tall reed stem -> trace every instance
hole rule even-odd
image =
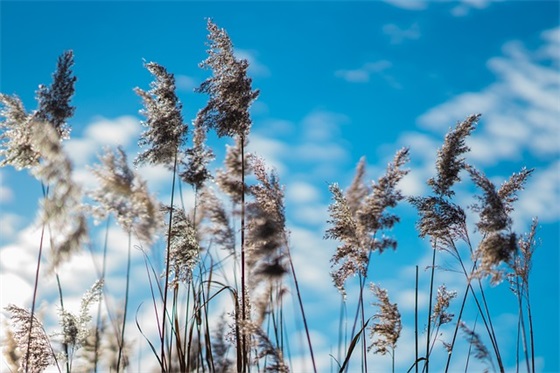
[[[245,284],[246,286],[245,271],[245,159],[244,148],[245,136],[240,134],[241,150],[241,181],[242,185],[241,204],[241,277],[241,284],[242,306],[242,321],[244,325],[247,319],[246,310],[246,293]],[[246,333],[242,331],[243,372],[247,372],[247,365],[249,360],[247,344]]]
[[[63,295],[60,280],[58,273],[56,273],[57,288],[58,288],[60,304],[61,308],[61,315],[64,315],[64,308]],[[71,359],[69,355],[68,345],[65,341],[62,343],[65,355],[66,361],[66,365],[67,373],[71,373],[71,364],[70,366]],[[62,337],[65,338],[65,336]]]
[[[435,269],[436,251],[437,246],[434,242],[431,272],[430,286],[429,297],[428,318],[427,323],[426,349],[426,359],[423,371],[427,373],[429,372],[429,365],[430,343],[431,321],[433,290]]]
[[[290,267],[291,272],[293,277],[297,296],[300,309],[302,316],[305,331],[307,340],[312,362],[313,368],[314,373],[317,373],[317,370],[313,351],[307,320],[304,309],[298,282],[290,251],[288,247],[287,253],[288,251],[288,256]]]
[[[170,254],[171,234],[173,213],[174,207],[173,208],[174,197],[175,183],[177,167],[177,163],[178,149],[175,149],[172,183],[170,202],[169,218],[167,242],[166,253],[166,261],[165,280],[163,298],[163,306],[161,326],[161,348],[162,370],[165,371],[165,366],[166,362],[165,355],[165,335],[166,325],[167,303],[167,299],[169,283],[170,261]]]
[[[101,312],[103,299],[103,295],[99,300],[96,319],[95,342],[94,347],[94,372],[97,373],[98,369],[99,352],[100,342],[101,316]],[[107,220],[104,243],[102,264],[101,275],[100,277],[104,284],[105,280],[106,268],[106,264],[108,241],[109,231],[110,217],[108,217]],[[102,296],[104,293],[102,291]]]
[[[40,272],[40,267],[42,259],[43,244],[44,240],[45,229],[45,225],[43,224],[41,231],[38,256],[36,269],[35,276],[30,316],[28,336],[27,345],[25,356],[25,366],[28,370],[29,363],[31,343],[31,339],[35,310],[38,287],[38,284]],[[40,182],[44,199],[48,196],[49,186],[45,187],[44,183]]]
[[[125,343],[125,330],[127,314],[129,295],[130,272],[131,264],[131,233],[129,230],[128,235],[128,242],[127,265],[125,293],[124,313],[123,316],[119,348],[117,361],[117,365],[116,369],[117,373],[120,371],[121,362],[122,354]]]
[[[419,280],[419,268],[417,264],[415,267],[415,365],[415,372],[418,373],[418,356],[419,352],[418,345],[418,302]]]

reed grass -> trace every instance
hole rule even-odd
[[[129,309],[133,238],[155,250],[157,241],[165,242],[164,262],[154,264],[148,251],[142,247],[154,321],[157,328],[157,341],[145,331],[147,326],[138,318],[143,305],[137,308],[135,325],[151,352],[154,371],[209,372],[290,371],[292,360],[285,296],[293,292],[297,318],[301,318],[311,366],[314,372],[319,372],[309,322],[314,316],[305,311],[305,294],[298,281],[298,269],[292,258],[289,236],[284,209],[284,190],[277,175],[263,160],[247,152],[251,128],[250,105],[259,96],[247,74],[248,62],[235,57],[229,35],[208,19],[208,58],[200,64],[213,73],[196,91],[208,95],[208,103],[195,117],[191,148],[187,146],[188,125],[184,123],[173,74],[155,62],[144,64],[154,78],[149,91],[135,89],[143,101],[144,128],[139,143],[143,149],[134,163],[164,165],[172,172],[170,202],[166,207],[151,194],[139,171],[129,167],[124,149],[106,149],[91,171],[98,181],[98,188],[84,193],[72,180],[72,166],[60,143],[71,134],[67,122],[74,110],[69,101],[73,95],[72,52],[65,52],[59,60],[52,87],[40,87],[37,110],[28,114],[17,96],[0,95],[2,107],[0,165],[29,170],[43,185],[44,197],[38,221],[42,228],[30,311],[14,304],[7,307],[11,322],[4,351],[11,366],[25,372],[40,372],[53,365],[60,371],[132,370],[129,358],[133,344],[126,331],[130,330]],[[523,169],[497,188],[483,173],[467,163],[467,142],[481,115],[470,115],[450,130],[436,156],[436,175],[426,181],[431,194],[406,198],[397,186],[408,172],[409,149],[399,149],[379,179],[367,183],[365,158],[358,163],[354,179],[345,191],[335,182],[328,187],[332,195],[325,237],[339,244],[331,260],[331,278],[342,296],[337,357],[331,356],[339,372],[377,370],[370,365],[370,354],[390,355],[392,371],[396,371],[396,355],[403,325],[398,305],[390,301],[389,293],[377,283],[370,286],[371,294],[366,293],[368,280],[376,274],[372,254],[397,249],[397,240],[388,234],[400,220],[393,209],[407,200],[418,212],[417,235],[430,240],[431,258],[428,289],[420,289],[418,265],[415,272],[414,359],[407,366],[419,373],[432,371],[431,358],[440,341],[447,352],[446,372],[453,358],[464,358],[465,372],[469,369],[471,353],[493,371],[506,371],[483,280],[497,284],[506,278],[517,300],[518,326],[518,365],[523,357],[527,372],[535,372],[535,344],[528,278],[537,241],[537,219],[525,237],[513,232],[512,213],[516,199],[532,170]],[[101,280],[83,295],[79,314],[68,312],[56,269],[85,245],[88,223],[107,220],[101,270],[92,264]],[[107,301],[110,289],[103,285],[106,279],[110,215],[127,234],[124,304],[116,308]],[[52,268],[43,276],[57,276],[60,308],[60,332],[49,336],[36,312],[46,236],[50,240]],[[451,311],[457,293],[438,283],[441,258],[447,255],[456,260],[456,272],[466,282],[457,317]],[[204,144],[208,130],[214,130],[219,137],[231,137],[235,144],[227,146],[222,170],[208,169],[215,152]],[[480,193],[474,206],[460,206],[453,189],[466,173]],[[347,325],[348,283],[358,280],[352,326]],[[477,315],[472,327],[463,319],[467,301],[475,302]],[[192,207],[182,200],[183,183],[192,187],[196,198]],[[456,343],[461,329],[470,347],[459,356]],[[439,337],[446,324],[451,324],[452,341],[441,341]],[[427,309],[421,310],[418,297],[421,290],[429,294]],[[480,318],[490,350],[475,329]],[[479,243],[470,238],[471,225],[480,233]],[[467,221],[467,208],[477,215],[478,222]],[[423,315],[426,321],[423,338],[418,321]],[[98,301],[94,323],[89,308]],[[181,206],[174,206],[179,190]]]

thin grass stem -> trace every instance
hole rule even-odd
[[[62,289],[59,276],[57,272],[55,276],[56,277],[57,287],[59,295],[59,299],[61,308],[60,313],[61,311],[61,315],[63,318],[65,308],[64,307],[63,296]],[[66,365],[67,373],[71,372],[71,360],[69,354],[68,345],[65,340],[62,343],[63,348],[66,360]],[[65,339],[65,336],[62,337]]]
[[[177,170],[177,165],[178,149],[175,149],[173,170],[170,207],[169,212],[169,221],[166,250],[166,261],[165,280],[163,296],[163,305],[161,325],[161,358],[164,363],[163,370],[165,372],[165,336],[167,308],[167,300],[169,281],[170,264],[171,236],[172,222],[173,214],[174,206],[173,208],[175,186],[175,182]]]
[[[306,317],[302,299],[300,290],[293,262],[291,255],[291,252],[288,245],[286,245],[287,249],[287,253],[290,266],[290,270],[294,281],[299,306],[303,321],[308,345],[312,362],[313,368],[314,373],[317,373],[317,370],[314,356],[313,349]]]
[[[45,230],[45,226],[43,223],[41,231],[38,256],[36,268],[32,299],[31,307],[27,345],[25,356],[25,362],[26,370],[29,365],[30,352],[31,344],[31,337],[35,312],[36,301],[37,297],[40,268],[42,259],[42,255],[44,238]],[[45,187],[44,183],[41,181],[41,186],[43,197],[44,198],[48,197],[49,186]]]
[[[124,305],[123,316],[119,346],[116,369],[117,373],[120,371],[122,355],[125,343],[125,331],[129,298],[130,273],[131,263],[131,248],[132,244],[131,242],[132,238],[129,230],[128,235],[128,240],[127,263],[126,281],[125,290],[125,294]]]
[[[97,373],[98,369],[99,359],[100,335],[101,325],[102,320],[101,315],[104,291],[102,291],[102,295],[100,298],[97,309],[96,324],[95,334],[94,353],[94,372]],[[105,281],[106,265],[109,232],[110,217],[108,217],[106,223],[105,235],[104,239],[103,252],[101,273],[100,277],[104,284]],[[105,288],[105,285],[102,286]]]
[[[415,267],[415,362],[418,362],[418,356],[419,352],[418,345],[418,303],[419,281],[419,268],[417,264]],[[418,373],[418,365],[419,364],[415,363],[415,372]]]
[[[426,348],[426,357],[425,364],[423,370],[427,373],[429,372],[429,356],[430,352],[431,326],[431,318],[433,298],[434,275],[435,273],[436,251],[437,243],[434,243],[432,260],[431,273],[429,296],[428,316],[427,325]]]
[[[242,185],[241,202],[241,251],[241,279],[242,317],[243,324],[247,320],[246,309],[246,282],[245,275],[246,277],[245,268],[245,196],[245,144],[245,136],[240,134],[241,152],[241,181]],[[247,346],[246,333],[242,332],[242,352],[243,372],[247,372],[247,367],[249,359],[249,352]]]

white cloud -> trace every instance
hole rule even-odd
[[[308,162],[321,162],[322,164],[329,162],[337,163],[342,161],[346,161],[348,157],[348,153],[346,149],[340,145],[335,143],[327,143],[323,145],[316,143],[306,143],[294,148],[292,153],[293,159]]]
[[[0,186],[0,204],[1,204],[13,201],[13,192],[10,188],[3,184],[3,181],[2,184]]]
[[[290,240],[291,252],[298,280],[307,290],[312,289],[316,295],[323,294],[320,298],[330,294],[336,294],[336,290],[332,284],[332,280],[329,274],[330,258],[334,251],[334,241],[326,241],[322,239],[322,233],[318,233],[313,231],[296,227],[289,227],[290,231]]]
[[[312,172],[307,174],[307,177],[327,176],[337,172],[337,166],[346,161],[349,157],[346,145],[340,138],[340,127],[349,121],[348,117],[339,113],[322,110],[313,110],[307,115],[295,127],[291,122],[275,120],[275,123],[297,133],[292,133],[292,138],[290,142],[277,140],[278,136],[272,133],[268,136],[264,135],[270,133],[266,129],[257,131],[252,135],[248,150],[264,158],[268,165],[275,167],[281,176],[288,176],[283,174],[290,162],[300,164],[304,162],[311,167]]]
[[[20,224],[23,220],[21,216],[11,213],[7,212],[3,212],[0,216],[0,236],[2,240],[11,240],[15,236],[17,232],[20,227]]]
[[[296,181],[287,185],[286,192],[286,200],[291,202],[298,203],[307,203],[316,201],[319,197],[321,192],[312,184],[307,182],[300,181]]]
[[[278,138],[286,135],[290,135],[294,133],[295,129],[294,125],[291,121],[280,119],[268,119],[259,123],[253,127],[258,134]]]
[[[310,226],[321,227],[325,224],[326,217],[328,216],[327,211],[327,206],[318,204],[308,204],[310,205],[294,206],[290,215],[294,218],[295,221],[306,226]]]
[[[451,15],[458,17],[467,16],[471,10],[475,9],[479,10],[487,8],[492,2],[495,2],[499,0],[460,0],[458,4],[451,9]]]
[[[137,118],[130,116],[121,116],[113,119],[109,119],[102,117],[95,118],[86,128],[82,137],[77,138],[73,138],[64,143],[64,147],[74,164],[78,166],[83,166],[91,162],[95,155],[102,153],[104,147],[114,147],[121,146],[125,149],[138,138],[141,131],[141,127]]]
[[[560,220],[560,161],[556,161],[545,169],[536,169],[528,181],[525,190],[519,194],[519,200],[516,204],[515,216],[518,217],[515,221],[526,221],[531,218],[538,216],[540,222],[555,222]]]
[[[425,10],[429,5],[438,4],[449,4],[450,8],[450,12],[453,16],[458,17],[467,16],[474,9],[480,10],[487,8],[490,4],[502,0],[462,0],[458,1],[446,0],[434,0],[430,1],[418,0],[382,0],[391,5],[403,9],[413,11],[418,11]]]
[[[283,175],[286,168],[281,159],[287,150],[287,145],[272,138],[262,136],[258,134],[253,134],[249,143],[248,151],[264,159],[267,166],[275,169],[279,175]]]
[[[175,84],[178,91],[192,92],[198,85],[195,79],[189,76],[183,75],[176,75],[175,78]]]
[[[85,131],[84,137],[96,141],[96,143],[108,146],[120,146],[127,147],[133,140],[137,138],[141,131],[141,127],[138,119],[132,116],[121,116],[114,119],[109,119],[101,117],[97,118],[93,123],[89,125]]]
[[[410,27],[406,28],[402,28],[395,24],[387,24],[383,26],[382,30],[385,35],[389,36],[391,44],[400,44],[407,40],[415,40],[419,39],[421,35],[419,27],[417,23],[413,23]]]
[[[32,289],[31,284],[26,281],[15,273],[11,273],[0,273],[0,284],[5,284],[10,286],[2,286],[2,291],[0,297],[0,308],[3,310],[7,305],[12,304],[21,305],[22,297],[23,294],[31,294]]]
[[[421,10],[426,9],[427,5],[426,1],[420,0],[382,0],[389,4],[393,6],[408,10]]]
[[[558,119],[560,115],[560,77],[554,67],[560,64],[559,56],[555,56],[553,60],[542,60],[543,54],[538,51],[547,49],[546,45],[535,52],[526,51],[519,42],[509,42],[504,47],[504,56],[492,58],[488,62],[488,67],[496,76],[496,81],[478,92],[463,93],[428,111],[417,119],[420,125],[426,128],[442,132],[472,113],[483,113],[479,127],[469,141],[472,148],[470,157],[480,164],[492,164],[505,160],[516,160],[527,150],[534,156],[542,159],[557,156],[559,152],[560,130]],[[547,45],[558,43],[554,38],[555,33],[549,30],[541,35]]]
[[[248,60],[249,64],[248,72],[253,76],[258,77],[266,77],[270,76],[270,72],[269,68],[258,60],[259,53],[253,50],[239,49],[235,49],[234,53],[237,58]]]
[[[389,61],[385,60],[378,60],[378,61],[366,63],[357,69],[343,69],[335,71],[335,76],[343,79],[348,82],[353,83],[366,83],[370,81],[371,75],[375,74],[379,74],[383,76],[383,72],[390,68],[393,64]]]
[[[95,142],[89,139],[81,138],[73,138],[64,143],[64,148],[70,158],[75,166],[79,166],[88,164],[97,153],[101,153],[101,147]]]
[[[328,111],[317,110],[310,113],[303,118],[302,122],[304,133],[303,133],[305,141],[322,142],[338,138],[340,131],[340,126],[348,122],[348,117],[342,114]]]

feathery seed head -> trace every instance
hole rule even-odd
[[[72,76],[72,67],[74,63],[72,51],[66,51],[58,59],[57,69],[53,75],[53,84],[49,87],[40,84],[37,94],[37,99],[40,106],[34,116],[38,121],[43,122],[50,123],[56,130],[60,139],[69,139],[70,129],[66,122],[74,113],[76,107],[70,106],[70,100],[74,93],[74,85],[77,79],[76,77]]]
[[[450,240],[461,239],[467,240],[468,232],[466,222],[466,215],[464,211],[460,206],[453,203],[444,198],[439,197],[413,197],[409,198],[409,202],[416,208],[420,216],[420,219],[417,224],[417,228],[421,237],[429,236],[434,244],[437,242],[446,243]]]
[[[31,316],[30,312],[17,306],[11,304],[4,308],[10,313],[11,324],[13,328],[13,336],[22,355],[20,362],[19,371],[35,373],[43,372],[47,367],[55,362],[55,358],[50,340],[41,322],[34,316],[31,329],[31,333],[29,332]],[[28,355],[28,360],[24,357]],[[29,345],[29,354],[27,352]]]
[[[218,199],[212,190],[204,187],[200,195],[200,211],[202,211],[204,217],[212,223],[204,228],[204,233],[210,237],[212,237],[212,242],[224,249],[230,251],[232,254],[235,250],[235,232],[230,223],[229,215],[227,213],[220,199]]]
[[[461,155],[471,150],[464,142],[474,129],[481,115],[479,114],[469,116],[462,122],[458,123],[456,127],[447,133],[443,146],[438,151],[438,155],[436,164],[437,176],[428,180],[428,185],[432,186],[432,188],[435,194],[442,197],[451,197],[455,193],[450,189],[456,182],[460,181],[459,173],[465,166],[465,160]]]
[[[396,248],[396,240],[383,236],[380,240],[375,237],[378,232],[385,229],[390,229],[399,221],[399,217],[386,211],[388,208],[395,207],[403,197],[396,185],[409,171],[401,169],[408,160],[408,149],[404,148],[396,153],[393,162],[389,163],[386,172],[370,189],[363,185],[362,181],[366,162],[362,159],[358,165],[353,183],[345,196],[338,184],[331,184],[329,188],[332,194],[333,203],[328,207],[331,219],[326,221],[332,226],[326,230],[325,239],[335,239],[341,242],[331,260],[331,267],[340,266],[330,273],[336,286],[344,295],[344,284],[347,278],[358,273],[364,275],[368,264],[369,252],[375,250],[381,252],[387,248]]]
[[[155,79],[150,85],[152,89],[147,92],[137,87],[135,91],[143,100],[144,108],[141,112],[147,119],[141,124],[148,128],[141,136],[139,143],[140,147],[149,147],[137,156],[134,164],[162,164],[168,167],[173,167],[180,147],[184,144],[188,129],[183,122],[181,111],[182,106],[175,92],[175,80],[173,74],[167,72],[164,67],[154,62],[144,64]]]
[[[41,155],[33,142],[33,132],[39,130],[39,124],[32,119],[32,115],[27,114],[23,104],[17,95],[11,96],[0,93],[0,104],[2,107],[0,111],[0,117],[4,118],[0,123],[0,141],[0,167],[10,165],[19,170],[32,167],[38,163]]]
[[[259,94],[258,90],[253,91],[251,86],[252,80],[247,75],[248,64],[247,60],[240,60],[235,57],[233,51],[233,46],[229,37],[225,30],[220,28],[208,18],[207,24],[209,44],[208,58],[199,65],[203,68],[208,68],[212,70],[213,76],[204,81],[196,91],[210,95],[208,105],[199,112],[200,119],[209,128],[214,128],[219,136],[235,136],[246,137],[250,131],[251,123],[249,107]]]
[[[451,322],[454,316],[454,314],[447,312],[451,301],[453,299],[457,296],[457,291],[448,291],[445,285],[441,285],[438,289],[436,302],[431,316],[431,320],[437,324],[435,325],[442,325]]]
[[[243,168],[246,176],[252,171],[248,156],[244,157],[244,167],[242,167],[241,144],[241,137],[236,137],[234,146],[226,145],[226,154],[224,164],[224,168],[217,171],[215,180],[222,191],[228,195],[235,204],[239,204],[241,202],[243,192],[249,190],[248,186],[242,184],[241,177]],[[245,148],[248,142],[247,138],[243,138]]]
[[[38,224],[49,227],[51,234],[51,247],[53,251],[51,270],[64,260],[69,258],[72,253],[78,251],[87,238],[87,224],[81,201],[82,193],[80,186],[75,183],[72,178],[72,164],[67,154],[63,151],[58,134],[53,126],[47,123],[42,125],[34,122],[37,128],[31,131],[31,141],[35,146],[37,152],[41,154],[41,162],[35,165],[30,172],[45,185],[49,185],[49,192],[41,202],[41,208],[39,214]]]
[[[477,359],[481,361],[485,361],[486,362],[493,367],[492,359],[490,354],[487,348],[484,344],[479,336],[475,331],[470,329],[462,320],[459,325],[469,343],[473,348],[474,354]]]
[[[193,146],[185,151],[185,156],[181,163],[185,170],[180,173],[181,179],[187,183],[192,185],[197,191],[201,189],[206,181],[212,178],[211,172],[207,168],[208,163],[214,159],[213,151],[205,145],[206,130],[198,118],[193,123],[194,127]]]
[[[368,347],[368,351],[375,347],[374,353],[384,355],[387,353],[392,353],[394,350],[402,329],[401,316],[396,303],[391,303],[388,296],[387,290],[381,288],[377,285],[370,283],[370,289],[378,301],[372,305],[379,307],[379,312],[374,315],[373,319],[378,321],[369,327],[370,331],[370,337],[374,342]],[[373,340],[376,336],[377,340]]]
[[[198,262],[200,253],[203,250],[199,244],[199,240],[196,228],[193,222],[185,213],[183,209],[173,208],[173,214],[171,228],[169,232],[170,237],[169,240],[170,244],[169,248],[170,252],[170,263],[169,267],[174,276],[169,278],[170,283],[174,285],[180,282],[189,282],[192,278],[192,273],[195,266]],[[166,212],[171,212],[171,208],[169,206],[165,207]]]
[[[120,226],[126,231],[132,233],[139,239],[147,243],[153,242],[158,231],[161,227],[162,215],[159,208],[159,204],[149,193],[146,182],[128,166],[126,154],[120,146],[115,153],[108,148],[105,149],[105,153],[100,157],[101,164],[93,168],[92,171],[99,181],[99,187],[90,193],[90,197],[100,204],[92,209],[96,219],[104,219],[110,212],[114,214]]]
[[[516,242],[517,238],[515,233],[501,233],[493,232],[487,234],[480,243],[474,254],[475,258],[479,260],[479,266],[473,275],[476,278],[481,278],[490,275],[492,284],[499,284],[502,280],[505,272],[498,267],[502,263],[513,264],[513,258],[517,248]]]

